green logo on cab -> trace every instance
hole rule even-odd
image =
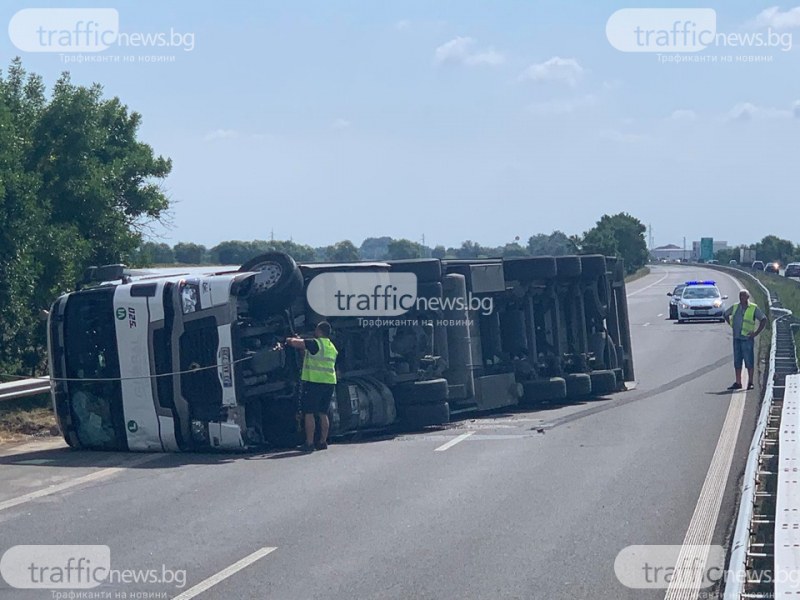
[[[129,432],[134,433],[138,431],[138,423],[134,420],[129,420],[127,424],[127,428]]]
[[[116,318],[119,320],[124,320],[127,316],[127,311],[124,307],[120,307],[116,309]]]

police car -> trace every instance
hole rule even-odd
[[[670,298],[669,307],[669,320],[676,320],[678,317],[678,306],[683,290],[686,285],[684,284],[678,284],[672,292],[668,292],[667,294]]]
[[[715,281],[708,280],[704,281],[686,281],[677,304],[677,318],[679,323],[694,320],[717,320],[724,323],[724,315],[726,308],[724,301],[729,297],[721,294]]]

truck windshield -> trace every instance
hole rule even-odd
[[[86,290],[70,296],[65,313],[65,339],[66,375],[71,380],[67,386],[71,414],[76,426],[76,432],[82,445],[106,449],[125,449],[124,421],[121,392],[119,360],[116,348],[116,338],[113,305],[114,288],[100,288],[95,290]],[[109,379],[109,381],[79,381],[82,379]]]

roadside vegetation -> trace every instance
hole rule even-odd
[[[800,281],[786,278],[782,276],[768,273],[758,272],[753,274],[771,291],[775,293],[780,301],[782,306],[792,311],[796,321],[800,322]],[[800,351],[800,326],[794,329],[795,344],[796,348]]]

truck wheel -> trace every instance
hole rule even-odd
[[[567,392],[566,397],[570,400],[577,400],[584,399],[592,394],[592,380],[589,374],[583,373],[571,373],[564,376],[566,384]]]
[[[416,275],[418,284],[423,283],[428,283],[441,282],[442,276],[442,271],[440,259],[430,258],[432,259],[416,259],[388,261],[391,266],[391,270],[395,272],[412,273]]]
[[[617,390],[622,392],[625,388],[625,383],[624,370],[621,368],[614,368],[613,371],[615,375],[617,382]]]
[[[443,425],[449,423],[450,417],[449,404],[446,402],[435,404],[398,406],[398,418],[403,427],[414,429],[419,429],[430,426]]]
[[[573,278],[581,276],[581,260],[579,256],[560,256],[556,258],[557,272],[557,276],[559,279],[566,278]]]
[[[528,258],[509,258],[503,259],[503,265],[505,278],[509,281],[524,281],[548,279],[554,278],[557,274],[556,259],[552,257],[532,257]]]
[[[429,282],[425,283],[418,283],[417,290],[417,296],[421,298],[442,298],[443,291],[441,282]]]
[[[300,270],[292,257],[284,253],[278,252],[268,252],[255,257],[242,265],[238,271],[243,272],[256,272],[251,286],[247,293],[248,303],[251,312],[257,316],[266,315],[285,308],[303,288],[303,279]]]
[[[525,406],[531,406],[547,402],[562,400],[566,397],[567,393],[566,381],[563,378],[557,377],[546,379],[541,379],[523,382],[523,395],[520,401],[520,405]]]
[[[397,406],[403,405],[406,406],[430,404],[438,404],[447,401],[449,391],[447,379],[440,378],[426,381],[419,381],[408,384],[402,384],[394,387],[392,391]]]
[[[590,372],[591,386],[591,391],[594,396],[601,396],[607,394],[611,394],[617,391],[617,378],[613,370],[599,370]]]

